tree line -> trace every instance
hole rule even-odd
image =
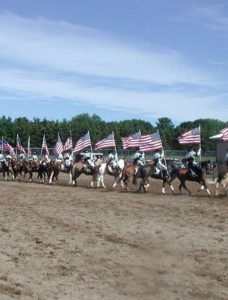
[[[74,145],[78,139],[88,131],[90,132],[91,141],[93,145],[104,138],[113,131],[114,132],[117,149],[122,149],[121,137],[124,137],[134,133],[140,130],[143,135],[153,133],[157,130],[159,130],[163,145],[165,149],[184,149],[184,146],[178,144],[177,137],[186,131],[200,126],[201,130],[201,141],[202,151],[215,151],[215,142],[209,139],[209,137],[218,133],[224,128],[228,126],[228,122],[224,122],[216,119],[198,119],[194,121],[189,121],[183,122],[177,126],[173,124],[172,120],[167,117],[160,117],[154,126],[152,124],[143,120],[137,119],[118,121],[105,122],[96,114],[90,115],[86,113],[74,116],[71,120],[51,120],[35,118],[31,121],[24,117],[20,117],[13,120],[12,118],[4,116],[0,117],[0,137],[4,137],[8,143],[15,147],[16,143],[16,135],[19,134],[21,142],[24,147],[27,147],[28,138],[30,135],[32,148],[37,148],[41,147],[43,136],[45,134],[47,143],[50,148],[54,147],[59,133],[63,143],[64,143],[71,133]]]

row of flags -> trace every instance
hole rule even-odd
[[[140,131],[136,133],[127,137],[122,137],[121,139],[124,151],[125,150],[131,148],[140,148],[138,149],[144,152],[152,151],[163,148],[162,143],[159,132],[158,131],[152,134],[142,135],[141,136],[141,132]]]
[[[158,150],[163,148],[163,147],[159,131],[151,134],[143,135],[139,131],[135,133],[126,137],[121,137],[122,146],[124,150],[132,148],[137,148],[144,152],[148,152]],[[69,136],[64,145],[62,142],[59,133],[58,135],[54,151],[57,155],[68,151],[77,153],[84,149],[90,147],[92,151],[92,145],[89,132],[85,133],[76,143],[74,148],[73,145],[72,136]],[[179,144],[201,144],[200,127],[197,127],[185,132],[177,138]],[[107,136],[103,139],[99,141],[95,145],[95,150],[104,149],[114,148],[116,152],[116,145],[114,136],[113,132]],[[13,147],[2,137],[0,141],[0,149],[3,152],[8,152],[15,155]],[[22,145],[18,133],[17,135],[16,150],[26,155],[25,149]],[[45,153],[49,155],[49,151],[45,136],[44,134],[41,149],[41,155],[45,150]],[[228,141],[228,128],[225,128],[219,132],[222,134],[221,140]],[[30,136],[28,139],[27,155],[31,157]]]

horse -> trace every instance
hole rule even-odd
[[[37,173],[37,178],[41,179],[40,180],[40,182],[45,182],[46,170],[46,166],[45,168],[41,165],[39,161],[33,159],[28,161],[27,168],[28,169],[27,171],[29,175],[29,181],[32,182],[33,180],[33,174],[34,172]]]
[[[16,162],[15,171],[15,176],[19,181],[22,175],[23,172],[23,178],[25,178],[27,173],[29,172],[29,170],[28,166],[29,162],[25,159],[27,158],[22,158],[24,159],[21,159]]]
[[[112,162],[107,162],[106,171],[107,174],[110,175],[114,177],[114,182],[112,186],[112,188],[115,188],[118,183],[121,182],[122,187],[124,188],[124,186],[122,178],[123,170],[125,166],[125,160],[126,159],[123,158],[119,159],[116,165],[113,165]]]
[[[163,181],[162,186],[162,191],[160,191],[164,194],[166,193],[165,188],[166,183],[169,185],[173,193],[174,191],[174,189],[171,183],[168,182],[168,176],[166,176],[165,172],[162,170],[161,169],[159,173],[156,172],[156,168],[154,162],[151,162],[147,164],[140,167],[138,171],[135,175],[133,181],[133,183],[136,183],[137,178],[141,178],[141,181],[140,186],[138,191],[144,190],[142,191],[147,192],[147,190],[149,186],[149,178],[151,178],[161,180]]]
[[[1,161],[1,167],[3,175],[3,177],[6,181],[11,173],[12,179],[13,180],[14,180],[16,176],[16,160],[12,159],[3,159],[5,160]]]
[[[73,161],[69,159],[64,159],[63,163],[62,164],[61,171],[65,173],[69,174],[69,184],[72,184],[72,173],[73,165]]]
[[[204,161],[200,161],[199,164],[204,172],[209,173],[212,169],[212,164],[210,160],[206,160]]]
[[[122,176],[121,180],[123,184],[122,183],[123,188],[127,191],[129,191],[129,184],[132,178],[133,181],[133,176],[135,175],[136,171],[136,166],[133,162],[127,163],[125,163],[125,165],[122,171]]]
[[[107,188],[106,187],[104,183],[104,175],[106,171],[106,162],[104,162],[100,159],[97,159],[95,163],[95,167],[92,169],[91,169],[86,165],[84,160],[81,160],[77,162],[73,165],[72,172],[72,180],[73,184],[77,186],[77,178],[82,174],[88,175],[92,176],[91,187],[95,186],[94,185],[94,182],[97,182],[97,186],[98,188],[98,184],[102,183],[103,188]]]
[[[196,173],[192,173],[192,172],[189,168],[182,165],[181,166],[181,162],[177,162],[173,161],[172,168],[170,172],[170,177],[167,184],[171,184],[174,179],[178,178],[180,182],[179,189],[180,193],[182,189],[182,186],[190,195],[191,193],[191,192],[186,186],[185,182],[188,181],[198,182],[201,186],[199,190],[207,189],[206,190],[209,196],[211,194],[210,191],[207,186],[206,183],[203,170],[201,168],[195,167],[193,165],[193,171]]]
[[[51,161],[50,162],[47,167],[47,173],[49,180],[49,184],[54,183],[59,183],[58,178],[58,176],[61,170],[62,166],[62,162],[60,161],[53,160]]]
[[[215,182],[215,186],[216,190],[215,191],[215,196],[218,197],[219,193],[219,187],[221,184],[223,188],[226,196],[228,195],[228,167],[225,165],[216,165],[216,166],[213,170],[213,179]]]

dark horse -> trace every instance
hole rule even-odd
[[[168,181],[169,177],[166,177],[163,171],[161,170],[158,174],[154,174],[156,173],[156,169],[154,165],[154,162],[151,162],[139,168],[139,169],[135,176],[134,175],[133,183],[136,183],[136,179],[139,178],[141,178],[141,182],[140,184],[139,191],[142,190],[146,193],[149,186],[149,178],[153,178],[155,179],[162,180],[162,193],[164,194],[166,193],[165,189],[165,185],[168,184],[173,192],[174,192],[174,189],[171,183]]]
[[[192,166],[192,171],[193,169],[194,173],[187,167],[180,167],[180,164],[179,164],[175,162],[172,165],[172,169],[170,173],[170,179],[168,180],[168,184],[171,184],[174,179],[178,178],[180,182],[179,189],[180,193],[182,188],[182,187],[186,190],[187,190],[190,195],[191,193],[191,192],[186,186],[185,182],[188,181],[198,182],[201,186],[200,190],[202,190],[205,188],[209,196],[210,194],[210,192],[206,184],[205,177],[204,179],[204,174],[203,170],[199,167],[195,166]]]
[[[11,173],[12,179],[13,180],[14,180],[16,175],[16,169],[15,171],[16,165],[16,160],[12,159],[8,160],[5,160],[1,161],[1,166],[0,170],[3,174],[3,177],[6,181]]]

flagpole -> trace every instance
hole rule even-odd
[[[45,135],[44,133],[43,138],[41,149],[41,154],[39,155],[43,156],[42,155],[43,146]]]
[[[201,128],[199,124],[199,128],[200,140],[199,148],[200,150],[200,163],[202,158],[201,155],[201,151],[202,153],[201,148]]]
[[[19,137],[17,133],[16,142],[16,157],[18,157],[17,153],[17,149],[19,140]]]
[[[30,153],[30,135],[28,138],[27,154],[27,155],[29,159]]]
[[[116,159],[118,162],[118,155],[116,146],[116,142],[114,147]],[[113,130],[112,132],[114,140],[115,143],[114,133]]]
[[[162,143],[162,151],[164,154],[163,159],[166,167],[168,170],[167,165],[166,158],[165,157],[165,153],[164,148]],[[159,134],[160,137],[160,133],[159,130],[157,130]]]
[[[2,154],[4,154],[3,139],[3,135],[2,138]]]
[[[91,141],[90,134],[88,130],[88,133],[90,141],[90,145],[91,155],[91,159],[93,156],[93,151]]]
[[[73,144],[72,137],[72,133],[70,129],[70,137],[72,142],[72,146],[70,152],[71,150],[71,155],[73,151]]]

